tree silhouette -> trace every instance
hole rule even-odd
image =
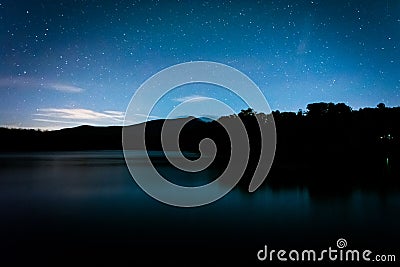
[[[241,119],[252,117],[255,117],[256,113],[252,108],[249,108],[245,110],[243,108],[241,111],[238,115]]]
[[[382,110],[386,108],[385,104],[383,103],[379,103],[377,106],[378,109]]]
[[[308,113],[307,111],[307,116],[313,118],[319,118],[328,116],[332,118],[333,117],[337,117],[343,115],[350,115],[352,111],[351,107],[348,106],[344,103],[337,103],[339,104],[321,102],[320,103],[316,103],[308,104],[307,107]]]
[[[319,103],[312,103],[307,105],[307,116],[313,118],[318,118],[323,116],[327,114],[329,106],[329,104],[327,103],[321,102]]]

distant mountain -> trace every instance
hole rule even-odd
[[[208,122],[207,123],[215,121],[215,119],[211,119],[207,117],[200,117],[196,119],[200,120],[204,122]]]
[[[51,131],[43,131],[24,129],[16,129],[0,128],[0,151],[41,151],[64,150],[68,151],[75,150],[118,150],[122,149],[122,126],[118,126],[100,127],[84,125],[77,127]],[[164,119],[150,121],[126,127],[126,129],[132,136],[132,140],[143,140],[144,127],[146,126],[146,143],[151,150],[162,150],[160,140],[162,127],[165,123],[172,126],[183,124],[190,120],[185,130],[190,136],[205,126],[206,122],[200,119],[190,117],[177,119],[163,120]],[[130,148],[135,150],[135,147]]]

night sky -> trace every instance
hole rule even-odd
[[[304,110],[308,103],[324,101],[329,102],[343,102],[356,109],[363,107],[374,107],[382,101],[388,106],[400,106],[400,0],[355,1],[130,1],[0,1],[0,126],[27,128],[55,129],[83,124],[100,125],[121,125],[127,105],[135,91],[140,85],[158,71],[175,64],[191,61],[204,60],[220,62],[238,69],[250,77],[261,89],[273,110],[290,111]],[[206,85],[191,85],[175,90],[159,103],[153,114],[154,118],[163,117],[180,102],[193,96],[212,97],[226,102],[237,111],[245,107],[236,98],[220,88]]]

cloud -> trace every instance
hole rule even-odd
[[[136,115],[135,113],[133,117],[137,116],[138,117],[148,119],[163,119],[162,117],[153,115],[139,114],[137,113]]]
[[[134,114],[128,114],[124,121],[125,125],[132,125],[141,123],[153,120],[164,119],[163,117],[153,115],[149,115],[138,113]]]
[[[199,95],[188,95],[190,96],[181,97],[173,99],[174,101],[179,102],[187,102],[185,101],[192,102],[199,102],[209,100],[210,98]]]
[[[37,109],[37,113],[33,115],[36,117],[32,120],[43,122],[55,123],[70,124],[78,124],[101,125],[122,125],[124,117],[124,112],[118,111],[107,111],[99,112],[88,109],[66,108],[44,108],[42,109]]]
[[[85,90],[81,88],[76,86],[70,85],[61,84],[57,83],[52,83],[48,85],[50,86],[49,87],[55,90],[70,93],[78,93],[83,91]]]
[[[41,88],[63,92],[68,93],[79,93],[84,91],[84,89],[78,86],[61,83],[53,82],[47,82],[42,80],[22,77],[16,78],[0,78],[0,87],[12,88],[19,89],[32,89]]]
[[[78,124],[75,122],[63,121],[59,120],[45,119],[36,118],[33,120],[43,122],[57,123],[58,125],[58,123],[65,124]]]
[[[120,111],[104,111],[104,113],[112,115],[116,117],[120,117],[122,120],[124,117],[125,113]]]

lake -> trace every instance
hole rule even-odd
[[[311,249],[335,247],[337,238],[346,238],[349,248],[374,249],[382,253],[395,253],[399,251],[400,195],[397,191],[380,191],[355,189],[343,194],[331,195],[315,194],[306,187],[269,187],[267,178],[265,186],[251,194],[239,188],[235,188],[223,198],[209,205],[195,208],[177,208],[156,201],[141,190],[132,178],[127,168],[121,151],[92,151],[88,152],[49,152],[0,154],[0,252],[2,261],[30,263],[84,263],[128,262],[132,265],[140,261],[157,262],[170,262],[180,265],[235,262],[257,263],[256,252],[265,246],[289,249],[306,248]],[[173,179],[184,181],[189,179],[186,174],[159,162],[160,171]],[[192,177],[188,184],[194,185],[209,182],[218,171],[211,169]]]

